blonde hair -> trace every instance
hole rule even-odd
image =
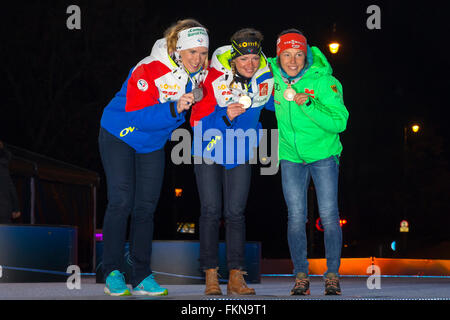
[[[167,44],[167,50],[169,55],[172,56],[176,50],[179,32],[188,29],[196,27],[200,27],[205,28],[208,33],[208,31],[201,23],[194,19],[190,18],[186,19],[180,20],[174,24],[167,28],[164,34]],[[205,62],[205,70],[208,65],[208,57]]]

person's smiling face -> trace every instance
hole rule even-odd
[[[208,56],[208,48],[204,47],[197,47],[191,49],[183,50],[179,51],[180,56],[183,64],[186,69],[187,70],[191,73],[198,71],[204,64]]]
[[[260,56],[256,54],[249,54],[241,56],[240,56],[234,59],[237,72],[241,75],[247,78],[252,78],[253,76],[257,71],[260,65]]]
[[[303,51],[296,49],[290,48],[282,51],[279,57],[280,59],[280,64],[283,70],[291,77],[293,77],[300,73],[305,65],[305,61],[306,57]]]

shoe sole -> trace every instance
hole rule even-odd
[[[256,295],[256,292],[245,293],[241,293],[230,291],[232,292],[227,291],[227,295],[232,296],[241,296]]]
[[[291,295],[310,295],[310,290],[308,289],[307,291],[299,293],[296,293],[291,291]]]
[[[105,287],[104,289],[104,293],[111,296],[130,296],[132,295],[128,289],[127,289],[124,291],[120,293],[112,293],[109,289]]]
[[[137,295],[146,296],[146,295],[151,296],[164,296],[168,295],[168,291],[167,289],[162,292],[151,292],[140,290],[137,291],[133,290],[132,293],[133,295]]]
[[[339,291],[325,291],[324,294],[327,295],[341,295],[341,292]]]
[[[204,292],[204,295],[223,295],[221,291],[215,291],[213,292]]]

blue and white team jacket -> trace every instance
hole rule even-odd
[[[233,83],[230,87],[233,77],[230,65],[231,55],[231,46],[224,46],[217,49],[213,54],[206,78],[203,84],[204,98],[193,106],[190,121],[194,134],[192,152],[194,156],[206,158],[224,166],[228,169],[235,167],[253,158],[255,149],[258,145],[260,139],[259,130],[262,126],[259,120],[261,110],[265,107],[273,106],[273,99],[272,95],[274,82],[266,57],[261,52],[261,60],[259,69],[252,78],[247,88],[243,87],[241,83]],[[251,106],[242,114],[230,121],[226,113],[228,104],[238,102],[241,95],[249,95],[252,100]]]

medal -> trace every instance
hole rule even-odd
[[[296,91],[293,89],[292,89],[290,84],[288,84],[288,88],[284,91],[283,95],[286,100],[289,101],[293,101],[296,94]]]
[[[246,109],[250,107],[252,103],[252,102],[251,98],[247,95],[244,95],[240,97],[238,103],[243,105],[243,108]]]
[[[196,103],[202,100],[203,98],[203,89],[199,87],[199,82],[202,82],[200,81],[194,81],[189,72],[185,69],[186,72],[190,81],[191,81],[193,88],[191,92],[193,94],[194,98],[194,103]],[[199,71],[199,78],[203,75],[202,71]]]
[[[194,98],[194,103],[201,101],[203,98],[203,90],[199,87],[195,87],[192,91]]]
[[[242,108],[247,109],[252,105],[252,99],[250,95],[252,94],[248,92],[247,84],[246,86],[245,84],[245,91],[238,88],[237,87],[237,86],[230,87],[230,88],[232,92],[237,91],[238,94],[235,94],[239,97],[238,99],[238,103],[243,105]],[[241,84],[242,86],[244,85],[242,84]]]

